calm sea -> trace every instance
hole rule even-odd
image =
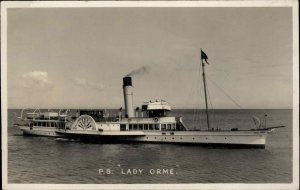
[[[215,110],[211,118],[213,126],[221,128],[248,128],[253,126],[252,115],[258,116],[263,120],[264,113],[268,113],[267,124],[271,126],[276,125],[286,125],[286,128],[277,129],[273,134],[269,135],[265,149],[242,149],[210,148],[198,146],[163,144],[148,144],[140,143],[118,144],[92,144],[45,137],[25,137],[21,135],[21,131],[13,124],[20,110],[8,110],[8,183],[67,183],[94,184],[117,183],[288,183],[292,182],[292,110]],[[203,117],[198,117],[202,110],[174,110],[173,114],[183,117],[186,124],[192,129],[205,128],[205,121]],[[141,174],[133,174],[134,169],[140,169]]]

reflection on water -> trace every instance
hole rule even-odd
[[[289,183],[292,179],[292,110],[268,110],[270,117],[270,125],[282,123],[288,127],[276,130],[276,132],[268,137],[266,149],[241,149],[207,148],[196,146],[161,144],[130,143],[124,144],[89,144],[60,138],[34,137],[23,137],[17,127],[13,126],[14,118],[14,113],[20,110],[9,110],[8,127],[8,183],[81,183],[85,184],[92,183],[207,183]],[[240,128],[252,126],[251,116],[264,114],[262,110],[218,110],[215,117],[221,121],[213,121],[225,127],[238,126]],[[175,110],[174,114],[183,116],[186,123],[193,128],[198,128],[199,124],[203,118],[196,118],[192,110]],[[141,174],[134,174],[139,168]]]

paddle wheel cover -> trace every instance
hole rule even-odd
[[[96,128],[95,120],[90,116],[88,115],[82,115],[80,116],[76,119],[75,124],[72,128],[74,129],[87,130],[95,130]]]

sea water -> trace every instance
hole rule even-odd
[[[197,146],[165,144],[132,143],[112,144],[92,144],[73,141],[61,138],[39,137],[29,137],[23,136],[20,130],[13,125],[21,110],[10,109],[8,113],[8,183],[50,183],[67,184],[71,183],[82,184],[130,183],[288,183],[292,182],[292,110],[210,110],[211,127],[224,129],[237,128],[241,129],[254,128],[254,124],[252,120],[253,115],[260,117],[262,123],[267,122],[268,126],[284,125],[287,127],[278,129],[268,137],[265,149],[243,149],[213,148]],[[206,117],[203,110],[174,110],[173,115],[182,116],[185,123],[191,129],[206,129]],[[265,122],[265,113],[269,114]],[[112,110],[112,114],[117,112]]]

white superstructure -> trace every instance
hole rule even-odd
[[[26,113],[26,117],[22,117],[25,110],[24,108],[21,112],[21,116],[19,117],[20,121],[16,124],[23,133],[24,135],[35,136],[39,136],[58,137],[63,135],[56,133],[57,128],[65,128],[65,124],[67,121],[67,117],[68,117],[66,113],[61,115],[60,116],[60,111],[58,112],[48,111],[44,112],[40,112],[40,110],[35,108],[34,112],[30,113]]]

